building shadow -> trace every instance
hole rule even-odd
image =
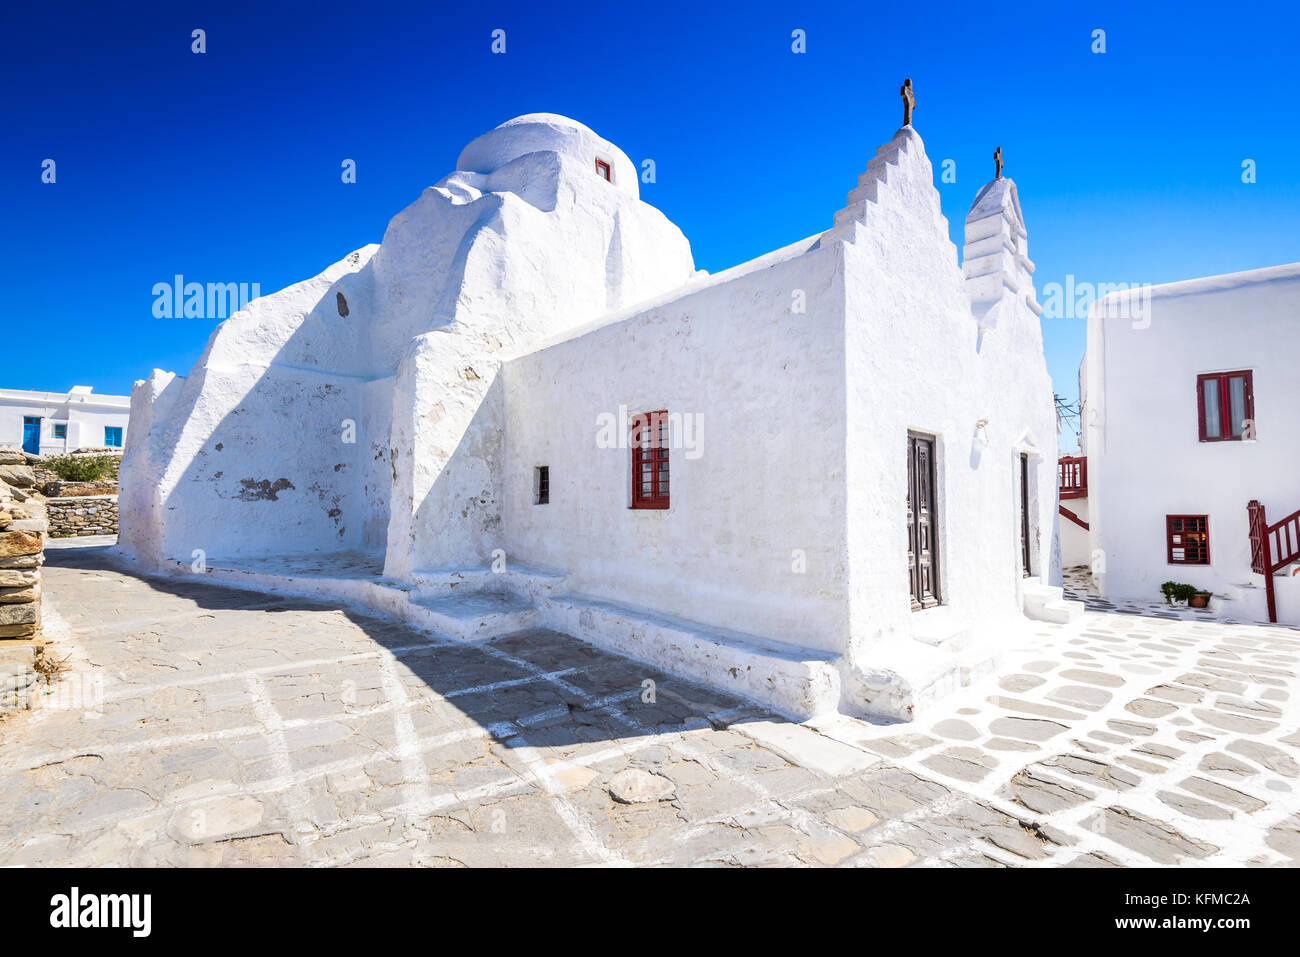
[[[89,572],[108,572],[133,577],[157,593],[187,600],[205,612],[248,611],[274,615],[295,612],[340,612],[381,651],[386,652],[438,697],[443,708],[451,708],[505,747],[567,747],[580,744],[619,741],[728,725],[745,720],[783,720],[760,706],[546,628],[533,628],[491,639],[464,641],[438,635],[402,620],[332,599],[250,589],[193,578],[144,573],[134,568],[112,545],[48,549],[46,566]],[[316,659],[356,653],[357,648],[339,649],[335,637],[322,638]],[[337,700],[340,715],[347,715],[347,689],[339,687]],[[93,622],[72,625],[93,632]],[[283,666],[286,676],[294,671],[291,660]]]

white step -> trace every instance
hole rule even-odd
[[[835,654],[697,623],[599,599],[569,594],[540,600],[546,626],[596,645],[641,660],[670,672],[759,703],[798,720],[837,710],[840,699],[840,683]]]
[[[440,595],[419,596],[412,599],[412,612],[422,625],[440,633],[463,640],[486,639],[537,626],[540,621],[540,612],[530,601],[507,592],[479,590]]]
[[[411,575],[414,589],[419,597],[444,596],[466,591],[511,592],[534,600],[541,595],[558,594],[567,590],[567,574],[519,562],[509,562],[499,572],[492,566],[481,566],[414,570]]]
[[[1067,623],[1077,619],[1084,613],[1085,607],[1083,602],[1065,599],[1062,587],[1044,585],[1038,577],[1032,577],[1024,580],[1022,588],[1022,608],[1025,615],[1031,619],[1061,624]]]

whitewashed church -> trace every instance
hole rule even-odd
[[[1056,421],[1017,186],[1000,175],[978,190],[966,221],[964,265],[959,266],[921,139],[909,122],[879,149],[824,231],[713,276],[695,269],[687,237],[659,211],[641,200],[636,167],[620,149],[573,119],[539,113],[510,120],[469,143],[452,172],[391,220],[381,244],[362,247],[316,277],[255,301],[217,327],[188,378],[157,370],[132,393],[132,431],[121,473],[121,548],[148,568],[357,600],[458,638],[477,639],[542,625],[803,717],[835,711],[907,717],[983,672],[1030,617],[1068,620],[1080,607],[1061,600],[1057,536]]]

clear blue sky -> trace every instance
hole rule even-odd
[[[659,180],[641,194],[683,228],[701,268],[716,271],[827,228],[867,160],[900,124],[899,83],[910,75],[918,99],[915,122],[937,171],[945,158],[956,160],[957,183],[938,184],[954,241],[999,144],[1022,199],[1040,291],[1052,281],[1161,282],[1300,260],[1300,133],[1294,4],[843,3],[839,4],[579,3],[303,3],[6,4],[0,19],[7,50],[0,66],[3,323],[0,386],[54,390],[90,383],[99,392],[124,393],[154,366],[185,373],[199,354],[215,321],[154,318],[152,286],[178,274],[199,282],[259,282],[264,294],[315,274],[353,249],[381,239],[387,220],[450,170],[463,144],[515,114],[549,111],[575,117],[622,147],[635,161],[654,158]],[[1044,321],[1048,365],[1058,391],[1072,398],[1085,334],[1080,319]],[[507,30],[507,54],[490,53],[492,29]],[[342,159],[357,160],[358,183],[340,182]],[[189,52],[195,27],[207,30],[207,54]],[[1256,160],[1257,183],[1241,183],[1242,160]],[[791,30],[807,33],[807,53],[791,53]],[[41,183],[41,162],[57,161],[57,183]],[[1106,53],[1091,53],[1094,29],[1106,30]]]

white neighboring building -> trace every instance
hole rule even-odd
[[[1089,320],[1086,363],[1086,421],[1091,544],[1101,552],[1093,576],[1106,597],[1159,599],[1162,581],[1184,582],[1212,592],[1211,610],[1239,619],[1268,621],[1267,584],[1271,577],[1278,621],[1300,625],[1300,567],[1292,561],[1300,552],[1300,379],[1295,362],[1300,343],[1300,263],[1149,287],[1145,291],[1111,294],[1093,305]],[[1254,557],[1248,504],[1261,502],[1269,526],[1270,565],[1285,564],[1266,578],[1256,543]]]
[[[1058,460],[1058,485],[1062,566],[1066,569],[1091,565],[1093,556],[1089,521],[1090,504],[1088,499],[1087,444],[1087,433],[1082,414],[1086,406],[1086,358],[1081,362],[1078,372],[1080,418],[1077,455],[1061,455]]]
[[[637,169],[619,148],[567,118],[537,113],[512,120],[471,142],[451,173],[390,222],[382,244],[362,247],[315,278],[258,300],[219,326],[187,379],[157,370],[133,391],[134,432],[121,471],[121,547],[147,566],[187,574],[200,553],[210,575],[353,597],[456,636],[480,637],[543,624],[801,716],[838,710],[906,716],[985,669],[1030,615],[1064,621],[1080,609],[1061,600],[1056,541],[1055,417],[1021,208],[1013,181],[997,178],[979,191],[966,222],[965,267],[959,266],[921,139],[909,125],[878,150],[828,230],[711,277],[697,270],[682,232],[640,197]]]
[[[84,447],[123,447],[128,428],[130,397],[94,394],[91,386],[74,386],[69,393],[57,393],[4,389],[0,389],[0,444],[21,446],[24,450],[41,455],[60,454]]]

